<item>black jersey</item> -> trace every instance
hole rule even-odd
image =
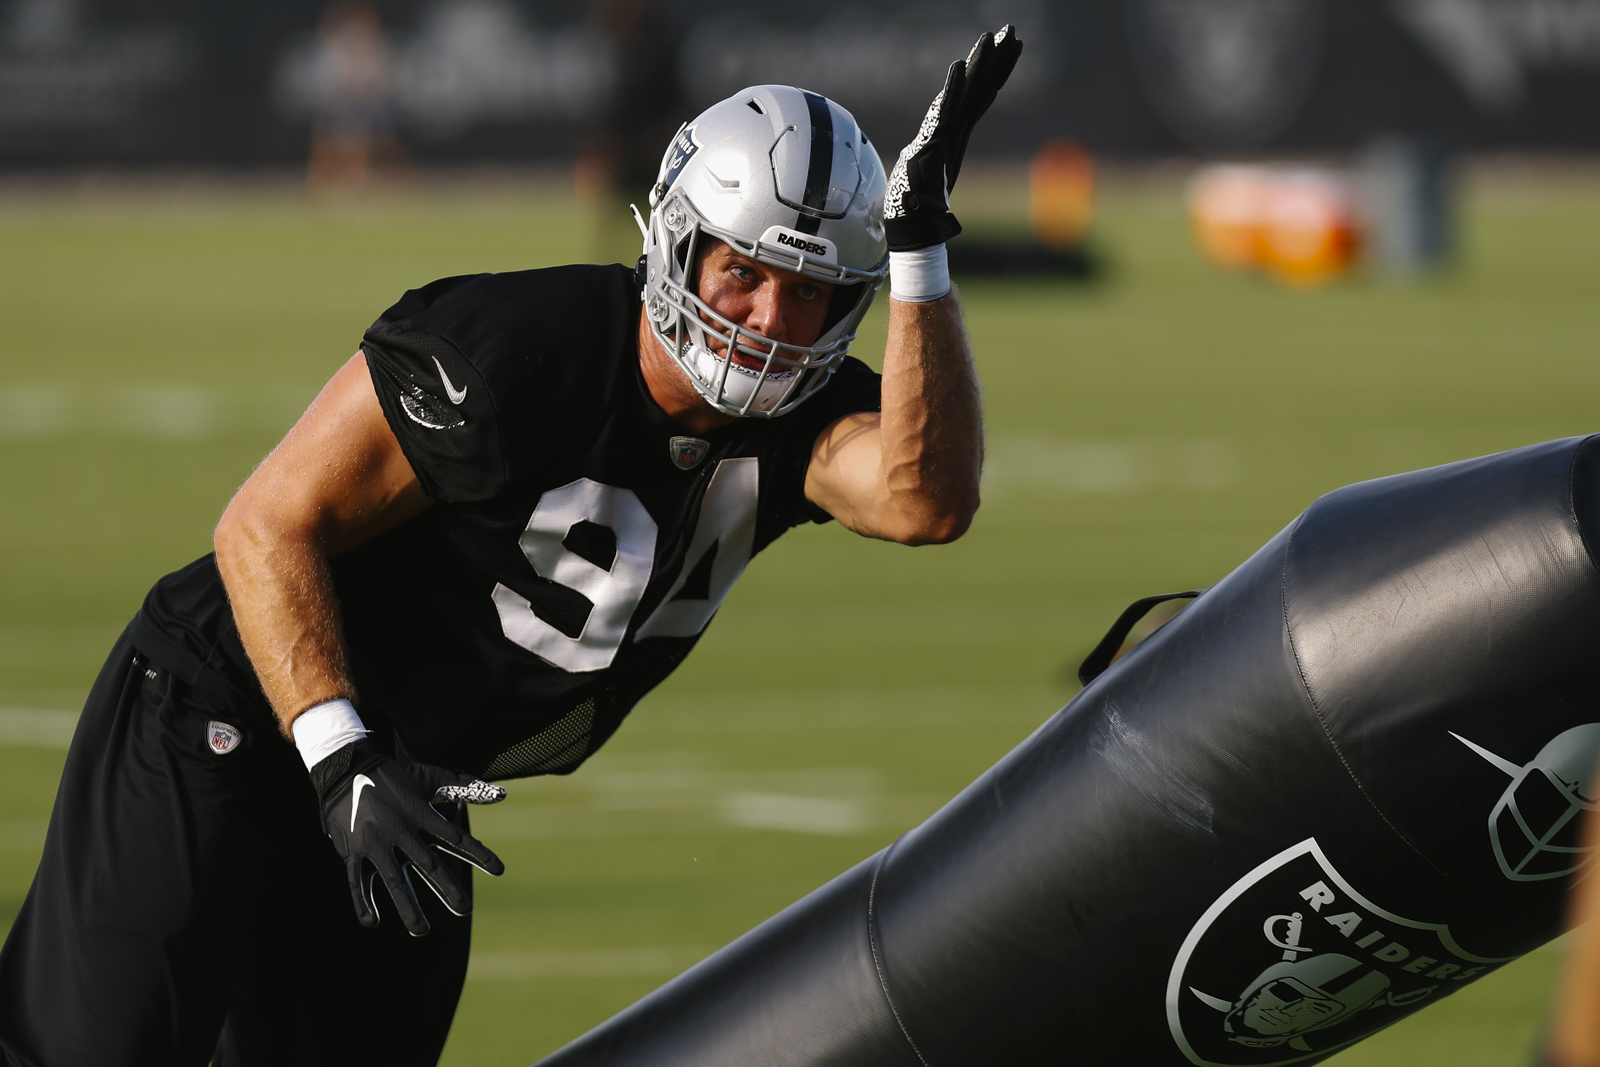
[[[793,412],[776,420],[747,419],[692,437],[671,422],[650,397],[637,364],[638,292],[631,272],[622,266],[578,266],[445,279],[408,293],[367,331],[362,345],[383,410],[425,492],[440,505],[332,562],[362,718],[416,759],[499,778],[570,771],[612,733],[637,701],[687,655],[750,558],[794,524],[827,518],[805,500],[803,486],[812,446],[821,429],[846,413],[879,408],[879,377],[862,363],[848,358],[827,386]],[[248,674],[212,562],[205,560],[159,583],[144,608],[144,628],[183,635],[198,656]]]

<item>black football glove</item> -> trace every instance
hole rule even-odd
[[[931,104],[915,139],[902,150],[890,176],[883,217],[890,251],[914,251],[942,243],[962,232],[948,205],[948,195],[957,180],[972,129],[991,104],[1013,70],[1023,47],[1009,23],[994,35],[982,34],[966,59],[951,64],[944,87]]]
[[[465,860],[489,874],[499,876],[505,867],[496,855],[433,808],[434,803],[495,803],[507,796],[503,787],[430,765],[401,763],[365,738],[345,746],[311,767],[310,778],[320,797],[323,826],[345,864],[357,918],[363,927],[375,928],[380,920],[372,895],[373,879],[381,877],[406,929],[414,936],[425,936],[430,928],[415,894],[409,874],[413,869],[453,914],[464,915],[471,912],[471,896],[455,859]]]

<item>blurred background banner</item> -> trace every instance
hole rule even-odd
[[[417,163],[554,161],[590,151],[630,153],[631,132],[675,123],[745,84],[793,81],[833,96],[853,110],[883,146],[907,139],[948,62],[986,28],[1016,23],[1029,51],[974,143],[974,154],[1023,156],[1050,138],[1069,138],[1096,152],[1127,156],[1320,150],[1357,147],[1384,133],[1434,136],[1463,149],[1583,149],[1600,145],[1592,104],[1600,95],[1600,0],[1072,0],[925,4],[828,0],[784,6],[678,0],[383,0],[329,4],[322,0],[6,0],[0,7],[0,166],[44,168],[90,164],[233,167],[300,163],[310,129],[352,122],[386,130]]]

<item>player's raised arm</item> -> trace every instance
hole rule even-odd
[[[891,303],[888,342],[884,363],[881,413],[857,413],[838,420],[818,437],[806,478],[806,497],[856,533],[909,544],[946,543],[964,534],[977,510],[983,451],[981,397],[958,301],[949,279],[945,242],[961,231],[947,204],[972,130],[1014,68],[1022,45],[1009,25],[992,37],[984,33],[966,59],[952,64],[944,87],[932,103],[916,138],[902,151],[889,179],[884,218],[890,252]]]

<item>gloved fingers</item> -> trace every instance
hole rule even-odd
[[[990,100],[1007,81],[1022,51],[1022,44],[1011,25],[1007,24],[995,35],[985,34],[980,37],[967,61],[967,82],[976,95],[987,94]]]
[[[436,850],[426,848],[416,855],[408,854],[412,870],[433,892],[447,909],[457,916],[469,915],[472,910],[472,896],[462,877],[466,873],[465,869],[457,866],[453,860],[440,855]]]
[[[967,59],[956,64],[963,68],[962,95],[949,103],[952,115],[946,153],[946,170],[945,177],[947,189],[953,189],[964,161],[964,157],[973,128],[993,98],[993,92],[988,90],[985,80],[993,50],[993,36],[986,32],[977,39]]]
[[[497,803],[505,799],[507,792],[504,788],[481,779],[469,776],[462,776],[462,781],[438,786],[432,798],[433,803],[456,803],[489,804]]]
[[[436,839],[433,846],[440,851],[465,861],[487,874],[496,877],[504,873],[505,867],[499,857],[470,834],[451,824],[445,823],[440,831],[430,827],[429,831]]]
[[[400,867],[400,873],[405,885],[407,903],[414,911],[413,921],[409,920],[404,910],[397,904],[402,920],[409,934],[414,937],[426,936],[431,930],[431,925],[427,919],[416,893],[411,877],[411,868],[408,864]]]
[[[1002,81],[1009,76],[1023,50],[1023,44],[1013,25],[1006,23],[996,35],[994,41],[997,55],[1001,64]]]
[[[1002,37],[997,37],[994,42],[978,59],[978,67],[969,66],[967,77],[968,93],[964,104],[967,133],[991,106],[1013,71],[1022,51],[1022,44],[1008,25],[1001,30]]]
[[[457,773],[444,768],[426,764],[411,764],[404,767],[407,773],[423,785],[423,793],[429,797],[431,803],[465,803],[486,804],[495,803],[505,798],[506,790],[474,775]]]
[[[345,863],[353,907],[358,921],[364,928],[376,928],[379,924],[380,918],[372,896],[372,882],[375,872],[369,871],[360,855],[350,855],[345,858]]]
[[[994,51],[994,35],[984,31],[977,39],[964,62],[964,72],[969,83],[980,82],[981,76]]]
[[[470,834],[430,806],[424,803],[416,814],[416,828],[428,837],[433,845],[448,854],[464,860],[488,874],[497,877],[504,873],[504,865],[495,854]]]
[[[418,900],[408,874],[407,866],[397,861],[392,849],[384,848],[375,851],[370,858],[389,893],[401,922],[412,936],[424,936],[430,931],[430,926]]]
[[[996,35],[982,34],[965,63],[965,92],[961,104],[961,114],[947,172],[948,184],[953,187],[961,169],[971,134],[977,123],[990,107],[1013,70],[1023,48],[1012,27],[1007,23]]]
[[[963,61],[958,60],[951,63],[948,69],[945,82],[939,94],[930,106],[930,114],[937,108],[936,130],[940,128],[947,129],[959,118],[961,101],[965,95],[965,89],[968,76],[967,64]]]
[[[467,871],[448,858],[417,834],[402,831],[397,837],[394,848],[401,862],[415,872],[453,913],[459,915],[470,914],[472,903],[469,885],[464,881]]]

